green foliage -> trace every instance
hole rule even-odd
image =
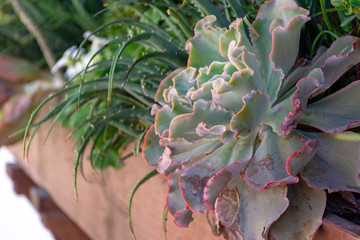
[[[83,32],[88,30],[92,30],[102,22],[101,17],[94,18],[91,16],[103,8],[101,0],[79,1],[81,0],[64,1],[50,0],[46,1],[26,0],[22,0],[21,3],[26,11],[42,31],[54,52],[55,56],[60,57],[65,50],[71,46],[77,44],[81,41]],[[15,14],[9,0],[0,2],[0,53],[4,53],[23,57],[41,65],[44,65],[42,54],[34,38]]]
[[[34,128],[33,137],[38,126],[55,116],[54,124],[56,120],[63,120],[64,125],[72,127],[77,144],[77,155],[74,171],[76,172],[87,145],[92,144],[90,159],[94,167],[101,165],[95,163],[101,162],[102,169],[108,166],[115,166],[113,159],[108,157],[101,160],[101,156],[107,156],[104,151],[116,152],[120,157],[124,144],[106,144],[102,136],[108,136],[104,132],[111,128],[114,133],[111,139],[119,140],[125,138],[128,142],[135,139],[137,143],[133,153],[140,153],[140,144],[146,129],[150,127],[153,121],[150,117],[150,109],[154,102],[155,93],[161,80],[174,69],[186,66],[187,54],[184,49],[187,38],[192,34],[192,30],[202,14],[214,12],[223,20],[223,24],[243,15],[249,9],[243,3],[231,0],[221,1],[199,1],[195,0],[190,2],[174,1],[110,1],[105,9],[96,14],[96,19],[101,17],[105,18],[107,22],[91,32],[79,46],[79,50],[69,49],[59,61],[54,70],[63,66],[67,67],[66,75],[69,79],[64,88],[48,98],[44,103],[62,95],[62,100],[56,105],[37,123],[32,125],[31,117],[25,136],[26,137],[30,128]],[[79,1],[72,1],[74,9],[83,20],[88,18],[79,7]],[[107,36],[97,46],[96,36]],[[101,143],[109,147],[102,150],[98,149]],[[34,117],[43,105],[42,103],[34,113]],[[31,143],[30,137],[27,147]]]
[[[170,2],[168,3],[132,1],[116,1],[108,7],[107,11],[98,14],[106,14],[108,22],[94,30],[80,45],[80,49],[88,45],[88,50],[81,50],[77,53],[72,49],[65,54],[58,67],[63,65],[67,66],[67,70],[71,69],[69,77],[71,77],[64,87],[44,101],[35,111],[33,117],[49,101],[60,96],[62,99],[37,123],[32,122],[34,118],[30,119],[26,132],[25,137],[29,134],[30,128],[34,128],[33,137],[39,125],[53,117],[57,120],[62,120],[65,125],[72,127],[77,144],[77,155],[74,167],[74,187],[76,190],[76,181],[77,171],[86,148],[91,143],[91,152],[89,157],[93,166],[103,169],[109,166],[120,167],[128,156],[122,156],[122,152],[131,141],[136,141],[134,153],[140,153],[140,145],[145,131],[153,122],[150,113],[150,109],[154,102],[154,95],[162,78],[175,68],[186,66],[187,55],[183,49],[185,42],[184,26],[189,25],[192,18],[198,19],[190,14],[195,10],[184,6],[182,11],[177,12],[176,19],[167,15],[167,11],[170,7],[175,10],[182,6]],[[95,34],[106,35],[108,40],[99,45],[95,43],[97,38],[93,39],[92,46],[87,44],[89,39],[94,38]],[[32,142],[30,137],[27,147]]]
[[[301,42],[299,56],[306,58],[313,57],[320,46],[330,46],[334,40],[342,36],[350,35],[359,36],[359,25],[358,10],[352,2],[347,0],[343,1],[342,0],[336,1],[327,1],[297,0],[299,5],[309,10],[312,20],[306,24],[302,32],[302,37],[303,41]]]

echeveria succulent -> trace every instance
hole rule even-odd
[[[243,19],[238,19],[230,25],[228,29],[215,27],[215,16],[207,16],[196,24],[194,37],[188,40],[186,47],[190,54],[187,67],[175,71],[162,81],[156,96],[157,103],[152,110],[156,122],[146,134],[143,149],[143,155],[148,164],[157,168],[159,172],[168,177],[169,187],[167,206],[177,225],[186,227],[192,219],[192,213],[203,213],[214,209],[217,221],[213,232],[226,238],[243,239],[310,239],[321,224],[326,202],[326,191],[351,191],[360,192],[360,135],[348,130],[360,125],[360,81],[356,81],[344,88],[328,96],[319,95],[328,89],[346,72],[360,61],[360,39],[350,36],[339,38],[328,49],[320,48],[316,57],[310,61],[296,61],[301,28],[309,19],[307,10],[297,6],[294,0],[273,0],[265,3],[259,11],[256,20],[249,26],[250,41],[245,33]]]

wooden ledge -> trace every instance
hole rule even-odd
[[[32,180],[23,170],[19,164],[15,163],[7,163],[6,166],[6,170],[7,174],[13,182],[14,191],[18,194],[23,194],[29,198],[30,198],[30,194],[29,189],[33,186],[35,186],[35,184]]]
[[[327,212],[324,216],[322,225],[317,232],[315,237],[314,240],[359,240],[360,238],[360,226],[349,221],[336,215],[328,213]]]

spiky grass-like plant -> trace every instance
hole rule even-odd
[[[140,153],[140,144],[146,130],[153,122],[150,112],[150,108],[154,103],[154,96],[160,82],[168,73],[177,68],[185,66],[188,55],[183,48],[187,37],[195,22],[200,18],[200,14],[193,5],[184,5],[171,1],[160,2],[156,1],[114,1],[108,8],[108,22],[91,32],[80,45],[79,49],[84,47],[88,39],[99,33],[107,33],[109,41],[97,50],[86,64],[84,69],[67,82],[63,88],[51,96],[38,106],[28,124],[24,139],[29,135],[29,129],[34,128],[27,146],[31,143],[32,138],[41,124],[55,117],[54,123],[61,118],[65,124],[72,126],[77,143],[77,155],[74,167],[74,185],[76,190],[76,179],[78,167],[88,144],[92,143],[90,158],[92,165],[102,169],[110,166],[119,167],[127,156],[121,156],[121,150],[131,141],[135,141],[134,154]],[[42,107],[51,100],[60,96],[61,100],[37,122],[33,123],[34,118]],[[128,16],[130,18],[116,18],[118,14]],[[93,60],[98,58],[97,63]],[[24,150],[26,146],[24,141]]]
[[[58,89],[59,84],[62,80],[61,74],[55,73],[55,76],[51,76],[50,72],[45,68],[51,68],[55,63],[55,57],[60,55],[65,49],[75,43],[77,39],[79,40],[84,29],[90,30],[101,21],[97,19],[84,20],[89,17],[89,11],[99,11],[102,7],[101,1],[95,0],[90,0],[85,3],[75,0],[65,3],[60,3],[54,0],[38,2],[30,0],[28,1],[8,0],[1,3],[0,24],[0,73],[1,97],[0,110],[1,114],[0,121],[0,132],[1,138],[0,145],[13,143],[21,139],[20,129],[24,128],[32,112],[50,92]],[[13,134],[18,131],[18,134]]]

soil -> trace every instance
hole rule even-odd
[[[327,203],[326,210],[341,217],[346,219],[356,224],[360,225],[360,194],[358,193],[346,192],[338,192],[334,193],[328,194],[328,199]]]

